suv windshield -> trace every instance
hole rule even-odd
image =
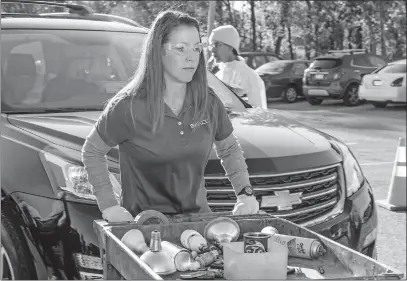
[[[1,86],[2,112],[36,112],[58,110],[101,110],[107,101],[123,87],[132,76],[137,66],[145,34],[139,33],[96,31],[64,30],[2,30],[1,43],[1,71],[2,81]],[[224,102],[226,106],[236,111],[244,110],[245,106],[227,87],[214,76],[212,78],[208,72],[209,84]]]
[[[311,63],[310,68],[315,69],[331,69],[339,66],[342,64],[342,60],[341,59],[329,58],[325,58],[323,59],[316,59]]]

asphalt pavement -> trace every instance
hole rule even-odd
[[[399,137],[406,137],[406,106],[389,106],[383,109],[378,109],[369,104],[365,104],[355,107],[347,107],[340,101],[324,101],[321,105],[313,106],[302,100],[292,104],[288,104],[278,100],[273,100],[268,103],[269,110],[278,112],[329,134],[347,143],[361,165],[364,173],[373,188],[375,199],[378,200],[387,198]],[[406,274],[406,212],[392,212],[378,206],[379,222],[377,247],[378,261]]]

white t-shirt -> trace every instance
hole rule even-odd
[[[225,62],[218,63],[219,71],[215,74],[218,78],[228,85],[234,88],[240,88],[246,92],[248,97],[249,103],[260,108],[267,109],[267,103],[265,86],[263,81],[259,75],[251,68],[247,65],[243,58],[239,56],[239,61]]]

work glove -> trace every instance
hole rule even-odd
[[[255,196],[253,196],[241,195],[237,197],[237,201],[235,204],[233,211],[232,210],[233,215],[242,215],[257,214],[259,211],[259,204]]]
[[[118,205],[116,205],[105,209],[102,213],[102,215],[103,219],[109,222],[130,222],[134,221],[134,217],[124,208]]]

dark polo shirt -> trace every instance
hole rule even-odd
[[[207,112],[203,120],[193,120],[194,107],[190,93],[187,94],[180,115],[176,116],[169,107],[165,105],[164,127],[153,135],[152,130],[152,123],[147,110],[146,96],[142,94],[134,98],[127,97],[121,100],[108,111],[102,114],[96,124],[97,131],[106,144],[113,146],[119,145],[122,188],[121,204],[134,216],[143,210],[152,209],[167,214],[173,214],[199,212],[209,212],[204,183],[204,172],[214,141],[220,141],[232,134],[233,128],[227,113],[221,100],[209,90]],[[135,122],[133,123],[130,113],[130,106],[132,106]]]

